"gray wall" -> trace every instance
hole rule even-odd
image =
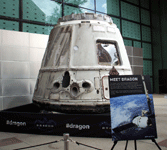
[[[129,46],[126,46],[126,48],[128,56],[132,70],[133,74],[136,75],[143,75],[143,50],[142,48],[138,48]]]
[[[32,97],[36,80],[43,56],[47,43],[48,39],[48,35],[21,32],[4,30],[0,30],[0,110],[9,108],[21,105],[27,104],[32,102]]]

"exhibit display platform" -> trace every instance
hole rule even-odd
[[[53,113],[45,112],[41,112],[41,110],[36,105],[32,103],[33,104],[29,104],[13,108],[0,111],[0,131],[9,132],[29,133],[38,134],[57,135],[61,135],[61,137],[63,133],[68,133],[72,136],[90,137],[94,137],[111,138],[111,122],[110,113],[100,114],[68,114],[55,112]]]

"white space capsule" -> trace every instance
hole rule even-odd
[[[114,71],[112,68],[121,75],[131,75],[132,72],[127,54],[120,31],[109,16],[105,15],[89,13],[85,13],[83,14],[74,14],[60,18],[59,17],[58,23],[51,31],[49,38],[48,43],[42,62],[37,81],[33,97],[33,102],[40,105],[42,109],[74,113],[102,113],[110,111],[110,101],[109,88],[108,75]]]

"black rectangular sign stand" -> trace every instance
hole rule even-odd
[[[159,150],[162,150],[158,144],[155,139],[152,139],[152,142],[154,142],[156,146],[157,146]],[[118,142],[119,141],[114,141],[114,143],[111,149],[112,150],[114,150],[114,148]],[[135,139],[134,142],[135,150],[137,150],[137,141]],[[126,142],[125,149],[126,150],[127,150],[128,143],[128,139]]]

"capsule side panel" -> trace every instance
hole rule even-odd
[[[71,42],[72,34],[72,26],[68,25],[69,26],[65,26],[59,27],[61,26],[56,27],[53,29],[52,30],[49,38],[48,45],[46,49],[45,55],[43,60],[42,67],[50,67],[54,68],[63,67],[68,67],[69,63],[69,54]]]
[[[101,101],[101,90],[100,85],[98,85],[98,89],[96,85],[96,89],[95,87],[95,77],[99,80],[98,83],[98,84],[100,84],[99,73],[99,71],[90,70],[84,71],[85,70],[81,71],[76,71],[76,73],[75,80],[71,82],[71,83],[70,87],[74,83],[78,84],[79,87],[78,96],[77,95],[75,99],[76,101],[79,100],[86,100],[87,102],[92,101]],[[72,92],[71,90],[70,92]]]
[[[92,30],[92,28],[91,24],[87,23],[81,23],[83,24],[78,24],[74,26],[73,37],[72,41],[71,57],[70,61],[71,67],[81,67],[88,66],[92,67],[97,65],[97,60],[96,47],[94,42],[94,38]],[[75,49],[76,45],[78,48],[79,49]]]
[[[38,75],[36,86],[35,85],[34,97],[39,97],[37,98],[43,99],[44,97],[45,92],[48,84],[49,76],[50,74],[46,72],[44,73],[39,73],[39,77]]]

